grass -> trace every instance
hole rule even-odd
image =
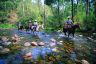
[[[16,28],[16,25],[7,23],[3,23],[5,24],[0,24],[0,29],[7,29]]]

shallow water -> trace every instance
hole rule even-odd
[[[5,36],[10,38],[11,37],[15,34],[17,34],[21,37],[22,37],[21,41],[19,42],[21,46],[22,44],[22,49],[17,53],[13,54],[7,54],[7,56],[3,55],[5,56],[0,57],[1,61],[0,59],[0,62],[2,62],[2,58],[7,63],[11,62],[11,64],[19,64],[23,62],[24,60],[22,57],[22,55],[28,52],[31,52],[32,53],[32,57],[34,61],[35,60],[40,56],[44,58],[45,58],[45,57],[47,53],[52,53],[53,51],[51,50],[55,47],[51,47],[49,43],[50,43],[52,38],[56,39],[57,43],[58,42],[62,41],[63,45],[65,43],[72,43],[70,44],[74,45],[75,52],[73,55],[73,53],[71,54],[70,52],[70,57],[71,59],[75,59],[80,58],[80,59],[85,56],[89,59],[86,59],[91,63],[93,62],[94,64],[95,60],[94,60],[96,57],[94,59],[94,53],[96,53],[96,52],[93,51],[96,45],[95,43],[94,45],[94,40],[95,40],[94,38],[92,42],[92,40],[90,40],[90,37],[88,40],[89,35],[88,37],[81,34],[76,34],[74,38],[71,36],[69,38],[62,33],[58,33],[54,34],[56,33],[52,34],[53,33],[49,34],[42,32],[40,32],[34,33],[38,36],[34,36],[34,34],[29,32],[27,33],[24,31],[19,31],[15,29],[13,30],[0,30],[0,37]],[[29,47],[24,47],[23,44],[26,42],[31,42],[34,41],[38,42],[43,41],[45,44],[46,42],[46,45],[41,47],[42,46],[38,46],[32,47],[33,46]],[[95,36],[91,35],[92,36],[94,37]]]

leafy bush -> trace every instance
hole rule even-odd
[[[90,30],[94,31],[96,28],[96,21],[95,23],[96,19],[96,18],[92,12],[88,17],[84,19],[84,23],[86,30]]]
[[[16,25],[5,23],[4,24],[0,24],[0,28],[5,28],[3,29],[7,28],[5,29],[15,28],[16,26]]]

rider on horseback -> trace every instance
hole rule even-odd
[[[32,26],[32,29],[35,31],[37,31],[37,28],[38,24],[36,19]]]
[[[66,21],[67,27],[67,28],[71,28],[73,24],[72,20],[71,20],[70,16],[68,16],[68,20]]]

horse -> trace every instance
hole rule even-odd
[[[31,29],[33,33],[37,31],[37,25],[32,25]]]
[[[24,28],[24,26],[22,25],[20,26],[18,26],[18,30],[23,30]]]
[[[67,34],[65,33],[68,33],[68,37],[69,37],[71,33],[73,36],[74,37],[75,32],[78,27],[80,30],[80,25],[78,24],[74,24],[76,25],[73,25],[69,28],[65,26],[63,27],[63,31],[66,36]]]
[[[29,26],[25,26],[26,33],[27,32],[31,29],[30,28]]]
[[[34,33],[36,30],[37,32],[36,28],[37,30],[37,26],[36,25],[32,25],[30,26],[25,26],[26,32],[30,31]]]

